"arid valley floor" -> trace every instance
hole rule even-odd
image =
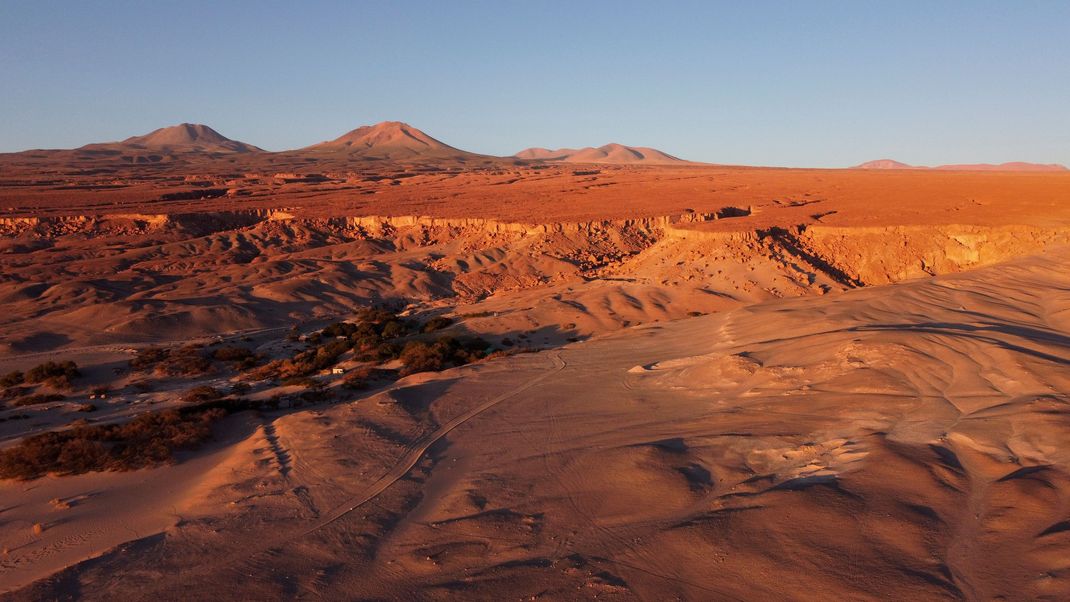
[[[1067,599],[1070,591],[1070,171],[1037,169],[775,169],[692,164],[646,148],[533,149],[505,159],[457,151],[404,124],[385,123],[298,151],[267,153],[193,125],[84,149],[0,155],[0,475],[0,592],[3,599],[585,599]]]

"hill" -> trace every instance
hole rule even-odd
[[[437,140],[420,130],[405,123],[396,121],[386,121],[373,125],[359,127],[333,140],[323,142],[301,149],[301,151],[333,151],[370,159],[385,159],[389,160],[423,158],[464,160],[469,159],[485,159],[487,156],[461,150]]]
[[[858,169],[880,170],[889,169],[903,169],[922,170],[927,169],[949,171],[999,171],[1022,172],[1041,172],[1068,171],[1068,167],[1058,164],[1043,164],[1023,162],[1007,162],[999,164],[957,164],[941,165],[933,167],[923,166],[915,166],[889,159],[881,159],[863,163],[850,169]]]
[[[86,145],[76,150],[82,151],[158,151],[188,153],[244,153],[263,152],[263,150],[255,146],[228,138],[206,125],[200,124],[183,123],[178,125],[158,129],[145,135],[130,137],[120,142],[98,143]]]
[[[645,147],[634,147],[613,143],[598,147],[588,147],[580,149],[570,149],[566,148],[554,150],[536,147],[523,150],[514,155],[517,159],[573,163],[632,164],[683,164],[688,162],[656,149]]]

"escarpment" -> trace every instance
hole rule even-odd
[[[529,328],[575,323],[577,334],[592,333],[650,321],[679,318],[773,298],[814,295],[985,266],[1070,242],[1070,228],[1017,225],[989,226],[965,225],[842,227],[820,225],[762,228],[749,227],[750,209],[729,209],[620,220],[536,223],[412,216],[304,216],[298,208],[187,214],[129,214],[3,218],[0,222],[0,298],[5,305],[3,344],[14,350],[37,349],[35,341],[115,341],[137,337],[164,338],[183,333],[285,326],[297,321],[342,314],[370,304],[409,304],[522,317]]]
[[[984,266],[1070,242],[1070,227],[1021,225],[905,225],[844,227],[840,226],[804,225],[758,229],[725,227],[705,228],[708,224],[751,215],[751,210],[728,207],[716,212],[683,214],[631,219],[578,222],[525,223],[476,218],[444,218],[424,216],[371,216],[303,217],[295,209],[259,209],[211,213],[82,215],[54,217],[0,217],[0,235],[7,240],[2,252],[15,255],[40,247],[41,241],[55,242],[65,238],[154,236],[172,242],[182,240],[187,249],[225,239],[252,241],[249,253],[263,260],[276,249],[262,237],[272,235],[280,248],[292,250],[374,240],[394,252],[448,244],[461,253],[446,260],[432,259],[434,266],[454,266],[458,273],[469,273],[496,261],[466,261],[461,255],[495,248],[506,257],[521,251],[533,257],[545,256],[566,262],[578,272],[622,268],[649,249],[700,256],[729,254],[744,262],[761,255],[789,270],[821,273],[846,286],[883,284]]]

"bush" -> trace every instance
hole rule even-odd
[[[404,336],[407,332],[406,327],[401,322],[395,321],[390,321],[383,326],[381,332],[381,337],[388,339],[396,338]]]
[[[325,386],[323,383],[313,378],[306,376],[298,376],[289,378],[283,379],[281,384],[288,386],[302,386],[308,388],[321,388]]]
[[[169,349],[154,347],[149,347],[138,351],[137,355],[129,361],[130,368],[134,370],[142,370],[152,366],[168,358],[170,354]]]
[[[223,397],[223,393],[213,387],[205,385],[201,385],[193,388],[184,393],[182,400],[187,402],[196,403],[219,400]]]
[[[212,358],[218,361],[229,362],[232,369],[236,371],[242,371],[250,369],[260,364],[264,357],[247,348],[238,346],[225,346],[214,350],[212,354]]]
[[[203,374],[211,370],[211,361],[205,356],[200,346],[190,345],[178,349],[156,348],[147,348],[140,351],[136,357],[130,360],[130,367],[135,370],[143,370],[153,367],[157,373],[173,376],[190,376]]]
[[[412,341],[406,345],[401,353],[400,358],[405,367],[402,371],[403,376],[415,373],[429,371],[437,371],[445,369],[448,359],[448,355],[443,348],[421,341]]]
[[[155,388],[154,384],[150,381],[144,380],[139,380],[129,384],[129,388],[133,389],[136,393],[146,393],[151,391]]]
[[[425,323],[422,329],[424,333],[428,333],[443,329],[453,324],[453,320],[449,318],[441,316],[436,316]]]
[[[21,384],[24,382],[24,374],[20,371],[15,370],[0,377],[0,387],[6,388]]]
[[[482,358],[486,355],[488,343],[481,339],[469,339],[462,341],[449,337],[443,337],[431,344],[421,341],[413,341],[407,344],[399,356],[405,368],[401,372],[402,376],[424,371],[438,371],[452,366],[463,365]]]
[[[73,361],[68,361],[60,363],[49,361],[30,369],[24,376],[25,381],[29,383],[41,383],[46,381],[55,386],[62,387],[69,387],[72,380],[82,375]]]
[[[0,452],[0,478],[34,479],[50,472],[62,474],[79,474],[91,471],[112,470],[133,470],[173,461],[173,452],[178,449],[189,448],[209,438],[211,434],[211,423],[227,413],[221,408],[198,408],[190,411],[172,410],[143,414],[126,423],[94,426],[78,426],[65,430],[38,434],[26,438],[17,445]]]
[[[324,388],[311,388],[302,392],[298,396],[302,401],[310,403],[317,403],[330,400],[333,396],[332,393]]]
[[[380,341],[373,342],[369,342],[359,345],[356,355],[359,360],[379,363],[396,359],[402,351],[402,347],[396,343]]]
[[[376,371],[370,366],[361,366],[352,370],[346,374],[343,380],[343,386],[347,388],[357,390],[366,388],[370,379]]]
[[[0,394],[0,399],[13,399],[28,394],[31,389],[29,387],[15,386],[3,390]]]
[[[11,402],[11,405],[17,407],[33,405],[65,400],[65,396],[58,394],[40,393],[21,397],[20,397]]]
[[[497,312],[487,311],[476,312],[463,314],[457,316],[462,319],[481,318],[495,316]]]
[[[512,348],[500,350],[496,350],[486,355],[483,359],[488,360],[528,353],[536,353],[542,351],[542,349],[537,347],[512,347]]]
[[[237,346],[223,346],[212,351],[212,357],[216,360],[233,362],[240,361],[256,355],[248,348]]]

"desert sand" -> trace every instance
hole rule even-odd
[[[210,438],[140,470],[43,474],[0,481],[0,592],[9,599],[181,599],[185,598],[472,599],[1066,599],[1070,462],[1065,449],[1070,331],[1070,174],[1060,171],[904,169],[771,169],[641,161],[533,152],[503,159],[461,151],[398,121],[355,129],[334,141],[275,154],[188,123],[117,143],[0,156],[0,376],[48,362],[76,361],[80,374],[68,385],[28,383],[0,403],[0,454],[44,433],[125,424],[147,415],[196,407],[189,391],[206,387],[257,403],[213,421]],[[357,324],[372,305],[387,306],[410,325],[393,339],[400,345],[440,336],[481,337],[489,356],[458,358],[440,370],[410,370],[404,357],[364,358],[352,347],[302,379],[255,376],[258,370],[340,337],[315,333],[341,321]],[[182,372],[137,365],[157,349],[201,359],[236,346],[257,356],[255,369],[216,361]],[[373,367],[361,389],[345,386],[350,375]],[[23,405],[30,394],[62,396]]]

